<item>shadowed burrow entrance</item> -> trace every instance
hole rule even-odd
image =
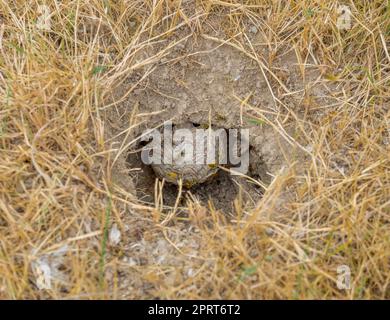
[[[261,199],[264,189],[260,186],[269,184],[269,176],[267,176],[267,168],[260,154],[256,152],[254,147],[249,144],[249,170],[245,176],[232,175],[229,170],[232,164],[223,165],[217,173],[211,178],[202,183],[196,184],[189,188],[183,187],[181,193],[179,204],[179,211],[186,207],[189,202],[198,202],[204,206],[211,206],[216,209],[226,213],[230,213],[234,212],[234,204],[235,200],[240,201],[244,206],[249,208],[254,206]],[[150,142],[149,141],[139,142],[134,149],[128,151],[126,162],[129,168],[130,174],[136,188],[136,194],[139,200],[150,205],[154,205],[156,200],[156,193],[159,187],[156,180],[163,181],[156,174],[152,167],[144,164],[141,158],[141,149]],[[177,200],[180,189],[176,184],[165,181],[162,188],[162,199],[164,207],[168,208],[174,206]],[[196,123],[194,123],[195,128],[200,126]]]

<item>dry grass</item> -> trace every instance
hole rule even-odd
[[[309,0],[279,1],[222,1],[210,0],[196,1],[200,10],[196,13],[187,9],[188,2],[177,0],[118,0],[48,1],[51,13],[51,32],[37,29],[38,6],[42,1],[0,1],[1,34],[0,82],[0,297],[12,299],[31,298],[196,298],[375,299],[390,299],[390,48],[390,3],[382,0],[346,1],[353,13],[353,28],[348,31],[339,31],[336,26],[338,1]],[[306,168],[301,174],[288,168],[274,180],[255,209],[248,212],[241,209],[237,200],[237,215],[228,221],[223,213],[194,204],[186,217],[166,215],[157,208],[138,203],[130,190],[122,190],[113,182],[111,169],[116,149],[106,141],[103,111],[116,106],[107,103],[110,92],[135,70],[152,66],[176,44],[169,39],[174,29],[182,25],[191,28],[196,35],[202,35],[204,26],[215,14],[223,18],[223,30],[230,38],[229,43],[259,62],[259,69],[271,83],[279,121],[273,124],[281,132],[285,118],[296,124],[296,136],[290,138],[292,143],[309,146]],[[321,78],[333,85],[331,94],[337,104],[316,104],[309,93],[305,94],[300,110],[291,110],[285,102],[288,91],[272,62],[291,47],[299,59],[302,77],[310,58],[322,71]],[[122,245],[128,245],[141,238],[151,242],[168,239],[176,258],[185,261],[187,267],[193,263],[195,272],[185,279],[181,265],[148,263],[128,267],[127,289],[119,283],[124,248],[112,248],[107,241],[109,228],[115,220],[123,234]],[[51,290],[38,290],[34,262],[67,245],[61,268],[62,282],[55,282]],[[194,258],[172,240],[172,234],[180,232],[183,223],[195,228],[199,247]],[[247,40],[245,26],[248,21],[257,25],[267,42],[268,56],[260,56]],[[167,45],[158,55],[139,62],[135,57],[144,47],[162,40]],[[348,264],[352,273],[350,290],[338,290],[336,268]],[[278,218],[271,214],[282,191],[287,189],[294,196],[284,203],[286,214]],[[125,219],[137,229],[136,233],[125,233]]]

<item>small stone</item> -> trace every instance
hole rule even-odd
[[[132,258],[128,258],[128,262],[129,266],[136,266],[137,264],[136,260],[135,260]]]
[[[185,47],[185,43],[181,42],[179,43],[175,46],[179,49],[184,49]]]
[[[120,241],[121,237],[121,233],[116,224],[113,224],[113,225],[110,231],[109,236],[109,240],[111,245],[118,245]]]
[[[256,34],[258,30],[256,26],[251,26],[249,30],[250,32]]]
[[[195,271],[191,268],[189,268],[187,272],[187,276],[191,278],[192,277],[195,275]]]

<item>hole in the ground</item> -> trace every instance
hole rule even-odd
[[[212,201],[214,208],[226,212],[233,212],[233,202],[238,194],[238,186],[230,174],[220,169],[214,178],[201,184],[194,186],[189,189],[183,189],[180,206],[186,206],[186,202],[191,198],[195,198],[203,205],[208,206],[208,201]],[[132,171],[131,176],[135,184],[137,197],[142,201],[153,205],[155,200],[155,188],[156,176],[152,168],[142,163],[140,153],[129,153],[127,157],[127,163],[132,169],[139,168],[136,172]],[[175,205],[178,193],[178,186],[171,183],[165,183],[163,190],[163,200],[164,206],[171,207]]]
[[[214,208],[226,213],[232,213],[234,210],[234,201],[240,194],[247,206],[254,206],[261,197],[263,192],[262,188],[257,184],[252,182],[245,178],[231,175],[227,170],[219,170],[217,174],[211,179],[201,184],[196,185],[189,189],[183,189],[182,196],[178,207],[185,207],[190,199],[197,199],[202,205],[208,206],[210,200]],[[141,154],[139,150],[149,142],[138,143],[135,151],[130,151],[127,156],[127,165],[132,169],[130,174],[136,188],[136,193],[139,200],[154,206],[155,198],[155,191],[156,175],[153,169],[149,166],[144,164],[141,159]],[[268,184],[267,177],[267,169],[259,154],[251,144],[250,146],[249,169],[248,176],[256,180],[260,180],[264,184]],[[178,193],[178,186],[170,183],[165,183],[163,190],[163,200],[164,206],[171,207],[175,205]]]

